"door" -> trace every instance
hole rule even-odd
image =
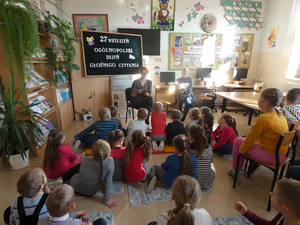
[[[111,105],[110,86],[110,79],[109,77],[106,77],[102,78],[93,78],[93,94],[94,106],[93,117],[99,117],[98,114],[99,110],[104,107],[108,107]]]

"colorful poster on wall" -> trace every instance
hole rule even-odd
[[[268,49],[271,49],[276,47],[277,42],[277,38],[279,31],[279,27],[276,28],[278,29],[272,28],[270,32],[270,36],[268,38]]]
[[[151,24],[152,29],[156,29],[172,31],[174,30],[174,24],[175,4],[175,0],[152,0],[152,20]]]

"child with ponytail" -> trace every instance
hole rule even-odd
[[[189,139],[190,143],[189,148],[189,154],[195,156],[197,160],[197,178],[200,185],[202,191],[210,189],[215,178],[215,174],[213,169],[211,165],[213,156],[212,152],[211,147],[207,142],[207,137],[206,139],[204,128],[198,125],[193,125],[190,130],[189,135]]]
[[[162,186],[168,189],[172,187],[175,180],[179,175],[186,175],[194,177],[196,180],[197,176],[197,162],[195,156],[189,155],[187,151],[188,147],[188,141],[185,135],[178,135],[173,138],[173,145],[178,153],[174,154],[170,154],[167,158],[165,162],[160,165],[156,165],[151,167],[150,174],[149,172],[148,186],[145,192],[150,194],[153,190],[154,186]]]
[[[159,217],[157,225],[179,225],[186,224],[190,225],[195,224],[199,224],[212,225],[212,220],[209,214],[205,209],[201,208],[197,209],[201,199],[201,193],[199,185],[197,181],[191,177],[186,175],[182,175],[177,178],[174,183],[172,187],[172,198],[175,202],[176,206],[175,208],[164,213]]]
[[[141,188],[142,186],[141,182],[146,181],[147,177],[147,173],[146,168],[142,165],[143,161],[148,162],[150,158],[151,150],[152,152],[151,142],[150,138],[146,136],[143,130],[134,130],[129,140],[125,149],[124,162],[125,165],[124,170],[125,174],[125,178],[130,186],[137,188]]]
[[[69,183],[74,188],[76,192],[86,196],[92,196],[96,194],[99,188],[103,194],[103,200],[106,205],[112,208],[118,205],[118,202],[114,199],[110,197],[110,192],[112,184],[112,179],[114,172],[114,163],[113,159],[109,156],[111,150],[109,144],[105,141],[100,139],[93,145],[92,152],[92,157],[85,157],[82,162],[79,173],[74,175],[71,179]]]
[[[233,117],[228,113],[224,113],[219,117],[218,122],[219,126],[217,128],[211,135],[211,144],[213,152],[213,153],[222,157],[225,154],[232,154],[233,143],[236,138],[238,135],[238,133],[236,129],[236,121],[234,117]]]
[[[246,153],[258,160],[264,163],[271,164],[276,164],[275,154],[275,150],[278,139],[281,132],[287,132],[289,131],[287,123],[284,112],[282,109],[284,105],[284,98],[283,94],[281,90],[277,88],[266,88],[261,91],[258,101],[258,107],[262,110],[263,114],[258,117],[245,138],[236,138],[233,144],[233,169],[228,172],[229,175],[233,176],[236,168],[238,171],[238,175],[243,173],[242,167],[245,160],[242,156],[237,168],[236,167],[237,159],[239,152]],[[288,150],[288,146],[281,146],[279,152],[279,161],[281,162],[286,156]],[[251,163],[248,171],[251,175],[258,167],[260,165],[257,163]]]
[[[58,129],[54,129],[49,132],[47,145],[44,156],[43,166],[45,173],[49,179],[56,179],[62,177],[64,181],[70,179],[69,175],[71,178],[73,174],[78,173],[80,166],[80,162],[82,159],[82,154],[75,154],[73,150],[69,145],[63,144],[65,140],[64,133]],[[73,148],[77,148],[80,143],[79,141],[74,144]],[[68,176],[62,176],[66,174],[67,172]]]
[[[211,135],[213,131],[214,120],[214,116],[212,114],[211,109],[205,106],[204,106],[200,108],[201,115],[203,120],[203,127],[205,131],[205,134],[208,140],[208,143],[211,144]]]
[[[112,157],[114,161],[115,168],[113,176],[113,181],[119,181],[124,179],[124,161],[125,147],[122,146],[122,144],[124,140],[124,135],[121,129],[115,129],[108,134],[108,138],[109,142],[111,148],[110,157]]]
[[[189,132],[189,130],[192,126],[197,124],[198,125],[203,126],[203,120],[201,116],[200,111],[199,109],[195,107],[195,108],[190,109],[189,114],[189,118],[190,120],[186,123],[185,128],[185,133],[188,138]]]

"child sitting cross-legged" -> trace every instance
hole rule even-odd
[[[172,187],[175,180],[179,175],[187,175],[197,178],[197,162],[195,156],[189,155],[187,151],[188,147],[188,141],[184,135],[179,135],[173,138],[173,144],[177,152],[176,154],[170,154],[167,158],[165,162],[159,165],[152,166],[149,174],[148,185],[146,192],[147,194],[153,191],[154,186],[162,186],[168,189]]]
[[[186,123],[185,128],[185,134],[188,138],[189,132],[189,130],[192,126],[197,124],[198,125],[203,126],[203,120],[201,116],[200,111],[199,109],[195,107],[195,108],[190,109],[189,114],[189,118],[190,120]]]
[[[148,162],[150,158],[151,152],[151,143],[150,138],[145,135],[144,131],[140,130],[136,130],[132,133],[131,137],[128,142],[125,150],[124,163],[125,165],[124,170],[125,174],[125,178],[128,182],[129,185],[135,188],[141,188],[142,186],[143,185],[139,182],[143,182],[147,180],[147,173],[146,169],[142,163],[145,162],[143,161]]]
[[[85,143],[86,147],[91,149],[96,141],[100,139],[107,140],[108,138],[108,133],[113,130],[118,128],[117,122],[115,120],[111,120],[111,116],[110,111],[108,108],[104,108],[100,109],[99,114],[100,120],[99,120],[95,122],[90,126],[76,135],[75,136],[73,140],[74,143],[78,140]],[[96,131],[92,134],[90,133],[94,131]]]
[[[181,175],[183,176],[178,176],[174,183],[172,187],[172,198],[175,202],[176,206],[175,208],[164,213],[159,217],[157,225],[173,225],[177,224],[184,225],[182,224],[189,225],[193,224],[206,225],[212,225],[212,220],[209,214],[205,209],[201,208],[197,209],[201,199],[201,193],[200,188],[198,183],[195,179],[191,177],[186,175]]]
[[[215,178],[215,174],[213,169],[211,165],[213,156],[212,152],[211,147],[208,143],[207,145],[207,140],[203,127],[202,127],[198,125],[194,125],[190,128],[189,137],[190,144],[189,147],[189,154],[195,156],[197,160],[197,178],[200,185],[202,191],[210,189]]]
[[[211,109],[205,106],[204,106],[200,108],[200,112],[203,120],[203,127],[205,131],[205,134],[208,140],[208,144],[211,144],[211,135],[213,131],[214,120],[214,116],[212,114]]]
[[[47,180],[44,172],[41,168],[32,168],[20,177],[17,183],[17,190],[21,196],[14,200],[13,204],[5,210],[4,215],[4,220],[6,224],[13,224],[17,225],[22,224],[27,224],[36,225],[41,218],[49,215],[47,208],[45,204],[50,191],[47,184]]]
[[[67,181],[78,193],[87,196],[94,196],[97,192],[100,189],[103,194],[103,201],[108,207],[112,208],[117,206],[118,202],[114,199],[110,197],[110,192],[112,185],[112,180],[114,172],[114,163],[113,158],[109,157],[110,153],[110,148],[109,144],[105,141],[100,139],[94,145],[92,149],[92,157],[85,157],[82,162],[80,168],[79,173],[75,174],[71,179],[72,180]]]
[[[281,224],[290,225],[296,225],[300,224],[300,182],[292,179],[282,179],[277,181],[273,191],[270,193],[271,199],[271,206],[279,212],[271,221],[269,221],[258,216],[254,213],[247,209],[247,208],[242,202],[238,201],[235,205],[235,209],[239,212],[245,217],[252,223],[256,225],[278,225],[276,224],[283,225]]]
[[[164,147],[164,141],[166,133],[165,131],[166,121],[166,112],[163,112],[163,104],[160,102],[156,102],[154,105],[154,110],[151,114],[151,122],[152,130],[150,134],[150,135],[152,142],[153,149],[156,151],[163,151]],[[159,143],[159,147],[158,145],[157,143]]]
[[[146,133],[148,126],[145,122],[145,121],[148,117],[148,110],[144,108],[140,108],[137,113],[138,120],[131,120],[128,125],[127,130],[127,135],[125,139],[125,143],[127,146],[127,144],[131,138],[132,133],[136,130],[138,129],[142,130],[146,135]]]
[[[90,224],[87,218],[87,212],[84,210],[69,213],[69,211],[73,211],[75,208],[74,197],[75,199],[74,189],[70,186],[66,184],[62,184],[54,189],[50,194],[47,200],[46,206],[49,212],[50,216],[42,218],[38,223],[38,225],[86,225]],[[100,218],[92,223],[94,225],[105,225],[107,224],[105,220]]]
[[[123,129],[123,126],[121,121],[119,121],[121,120],[117,118],[118,108],[115,106],[110,106],[109,108],[111,115],[111,120],[117,121],[116,122],[118,126],[118,129]]]
[[[119,129],[117,129],[112,131],[108,134],[108,138],[109,142],[111,148],[110,157],[112,157],[114,161],[114,171],[113,180],[115,181],[119,181],[124,179],[124,161],[125,147],[122,146],[122,145],[124,138],[123,132]]]
[[[172,146],[172,141],[175,136],[182,134],[184,134],[184,125],[180,120],[182,117],[182,113],[178,110],[176,109],[171,112],[171,118],[173,122],[169,123],[168,124],[165,129],[166,133],[167,133],[166,140],[168,145]]]

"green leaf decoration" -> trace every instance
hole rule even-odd
[[[188,22],[190,22],[192,18],[191,14],[189,14],[191,13],[187,14],[187,18]]]
[[[192,12],[192,17],[195,18],[197,18],[195,17],[199,14],[195,11]]]

